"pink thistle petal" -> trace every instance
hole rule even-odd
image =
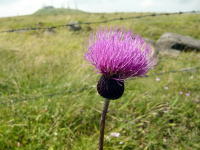
[[[142,76],[146,74],[150,68],[152,68],[155,63],[155,61],[152,56],[153,50],[151,46],[145,42],[143,38],[138,35],[136,35],[131,32],[120,29],[110,30],[104,29],[98,31],[90,36],[88,48],[88,52],[86,54],[86,58],[91,64],[95,66],[98,71],[102,74],[114,79],[119,80],[124,80],[128,78],[133,77]]]

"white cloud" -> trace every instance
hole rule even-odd
[[[141,1],[141,6],[144,8],[149,8],[154,6],[156,4],[151,0],[143,0],[145,1]]]
[[[107,11],[105,12],[124,11],[130,11],[134,12],[135,11],[139,12],[143,11],[150,12],[172,12],[183,11],[200,10],[200,0],[84,0],[76,0],[78,3],[79,8],[85,10],[85,11],[98,12]]]
[[[8,5],[0,6],[0,16],[9,16],[18,15],[27,14],[36,10],[40,7],[41,7],[41,3],[38,3],[40,2],[36,0],[31,2],[26,0],[19,0],[21,1],[16,1]]]

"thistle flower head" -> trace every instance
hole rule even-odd
[[[128,78],[133,77],[141,76],[145,75],[148,71],[154,64],[154,60],[152,56],[153,52],[152,47],[148,44],[138,35],[133,34],[132,32],[119,29],[102,29],[91,35],[89,42],[88,48],[88,52],[86,54],[86,58],[91,64],[95,66],[98,71],[102,76],[99,81],[97,86],[97,90],[101,96],[110,99],[116,99],[122,96],[124,89],[124,80]]]
[[[153,52],[152,47],[148,44],[138,35],[136,35],[131,32],[120,29],[116,29],[112,30],[108,29],[98,30],[95,34],[91,35],[89,42],[88,51],[86,54],[86,58],[91,64],[95,66],[98,71],[105,76],[111,78],[118,80],[124,80],[128,78],[133,77],[141,76],[145,75],[148,71],[153,65],[152,52]]]

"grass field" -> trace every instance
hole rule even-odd
[[[96,92],[96,83],[99,77],[95,70],[84,59],[88,37],[90,33],[100,27],[115,26],[125,27],[145,37],[156,40],[165,32],[174,32],[200,39],[200,15],[196,14],[184,14],[180,15],[153,17],[139,19],[118,21],[105,24],[100,24],[90,25],[92,31],[88,30],[90,26],[86,25],[82,26],[82,30],[77,32],[73,32],[64,27],[58,29],[53,32],[41,31],[36,31],[9,33],[0,33],[0,150],[96,150],[98,142],[100,113],[102,106],[103,100]],[[125,93],[122,98],[111,103],[107,120],[105,143],[105,150],[200,150],[200,71],[198,71],[167,74],[160,76],[153,76],[146,78],[131,79],[126,82],[126,88]],[[30,26],[45,26],[68,23],[72,21],[88,21],[101,20],[118,17],[124,17],[144,14],[128,13],[96,14],[83,13],[85,14],[27,16],[23,16],[0,19],[0,31],[14,28],[18,28]],[[166,55],[159,55],[159,63],[149,74],[196,66],[200,66],[200,53],[194,52],[183,52],[177,57]],[[119,137],[113,137],[109,135],[113,132],[121,133]]]

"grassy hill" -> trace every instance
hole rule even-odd
[[[100,27],[115,26],[125,27],[145,37],[156,40],[165,32],[174,32],[191,36],[200,40],[200,15],[196,14],[183,14],[170,16],[150,17],[140,19],[116,21],[104,24],[94,24],[89,27],[93,30],[88,30],[89,25],[82,25],[82,30],[77,32],[70,31],[65,27],[54,30],[54,32],[48,32],[44,30],[24,32],[8,33],[1,33],[0,44],[0,150],[92,150],[97,149],[100,113],[103,100],[96,92],[95,86],[99,76],[91,66],[85,61],[84,56],[86,49],[86,44],[90,33]],[[166,55],[159,55],[159,64],[149,73],[152,77],[134,79],[127,81],[125,93],[121,99],[111,103],[107,122],[106,133],[105,150],[198,150],[200,147],[200,87],[200,71],[167,74],[160,76],[153,76],[154,73],[196,66],[200,66],[200,53],[194,52],[183,52],[177,57]],[[66,24],[72,21],[95,21],[120,17],[143,15],[143,13],[122,13],[100,14],[85,14],[60,14],[56,16],[52,15],[36,15],[5,18],[0,18],[0,31],[10,29],[27,27],[31,26],[35,27],[43,27],[51,25]],[[116,138],[109,136],[111,132],[120,132],[120,137]]]
[[[53,15],[68,14],[74,14],[81,13],[85,13],[84,11],[78,10],[67,8],[55,8],[51,6],[47,6],[49,7],[44,7],[35,12],[33,15]]]

